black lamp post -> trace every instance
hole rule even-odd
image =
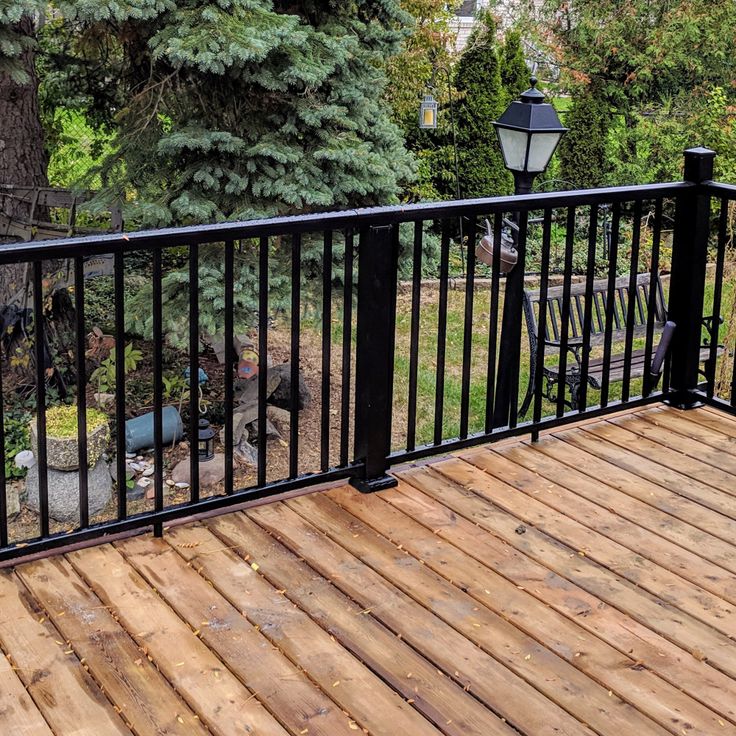
[[[567,130],[561,123],[553,106],[545,101],[545,96],[536,88],[537,78],[531,77],[531,88],[522,94],[519,100],[512,102],[498,120],[494,122],[505,164],[514,176],[516,194],[531,194],[534,178],[545,171],[562,137]],[[525,267],[526,225],[527,214],[524,212],[522,226],[513,234],[518,255],[517,264],[507,276],[506,283],[500,345],[500,355],[493,420],[493,427],[502,427],[511,423],[511,419],[516,417],[516,404],[518,397],[521,331],[521,315]]]

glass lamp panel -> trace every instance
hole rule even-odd
[[[526,162],[527,142],[529,134],[526,132],[505,128],[498,126],[497,132],[506,167],[513,171],[524,171]]]
[[[562,133],[558,132],[550,133],[536,133],[532,134],[531,139],[527,171],[533,173],[543,172],[547,167],[552,156],[560,140]]]

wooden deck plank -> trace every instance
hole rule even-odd
[[[158,597],[156,593],[110,544],[67,554],[74,567],[106,605],[111,608],[128,631],[145,650],[155,664],[213,733],[222,736],[241,734],[284,736],[288,733],[266,710],[259,701],[223,664],[176,614]]]
[[[259,572],[274,585],[283,590],[286,597],[307,613],[329,633],[405,698],[413,700],[413,705],[443,731],[460,736],[501,734],[511,736],[511,728],[493,711],[494,703],[484,687],[473,688],[472,694],[464,689],[468,683],[459,676],[453,662],[445,673],[438,669],[438,663],[427,660],[425,652],[419,653],[388,629],[373,614],[338,590],[336,586],[315,571],[244,514],[222,516],[208,523],[208,527],[225,544],[234,547],[241,556],[248,554],[259,561]],[[201,560],[211,568],[215,566],[206,558],[195,557],[195,563]]]
[[[588,558],[583,550],[567,545],[538,529],[532,519],[539,518],[538,514],[528,514],[529,499],[510,487],[464,461],[453,459],[435,467],[440,474],[468,491],[470,495],[481,496],[481,515],[475,520],[494,531],[499,528],[505,539],[546,566],[592,593],[605,602],[630,615],[680,646],[707,659],[729,676],[736,677],[736,661],[733,656],[733,642],[727,637],[619,576]],[[421,488],[435,495],[436,489],[424,484]],[[488,508],[489,500],[493,506],[491,514]],[[509,527],[518,539],[508,533]],[[542,509],[542,522],[547,513]],[[516,533],[517,528],[524,533]]]
[[[491,655],[496,657],[559,705],[596,730],[630,728],[641,734],[664,733],[661,728],[608,690],[595,683],[566,661],[488,609],[479,607],[471,596],[458,589],[422,564],[341,510],[324,496],[315,495],[288,502],[290,506],[364,562],[431,610]]]
[[[490,451],[466,456],[468,461],[502,481],[531,496],[535,503],[541,503],[553,510],[543,529],[555,528],[555,537],[586,551],[592,559],[729,635],[736,634],[736,577],[726,571],[622,518],[583,499],[565,487],[565,476],[558,482],[545,478],[520,463],[519,455],[528,454],[528,449],[501,453]],[[708,580],[707,589],[700,582]]]
[[[423,524],[435,534],[450,541],[475,559],[487,564],[491,561],[493,568],[521,589],[525,590],[601,638],[638,663],[646,663],[646,667],[736,724],[736,682],[657,634],[625,614],[601,602],[598,598],[540,564],[454,510],[451,501],[447,507],[403,479],[397,489],[380,494],[380,498]],[[452,489],[443,488],[443,497],[452,495]]]
[[[29,695],[21,681],[5,655],[0,652],[0,733],[16,736],[53,736],[52,732],[35,703]],[[0,612],[0,621],[3,616]]]
[[[731,543],[733,538],[732,523],[728,518],[624,469],[609,461],[588,453],[573,434],[557,438],[544,438],[533,444],[534,450],[562,463],[569,469],[571,477],[582,474],[597,483],[600,491],[592,500],[607,497],[609,506],[617,509],[626,507],[626,497],[645,504],[665,517],[658,522],[658,529],[667,529],[670,517],[682,523],[677,526],[678,531],[689,537],[695,545],[699,547],[701,556],[732,572],[736,572],[736,564]],[[640,514],[638,523],[643,523],[647,516]],[[589,442],[589,438],[583,436],[581,443]],[[688,526],[695,529],[695,533],[688,533]]]
[[[493,557],[481,562],[451,543],[439,538],[419,523],[374,496],[357,495],[353,489],[340,488],[326,494],[346,511],[387,539],[401,539],[403,548],[428,567],[567,661],[589,677],[677,736],[687,726],[692,733],[708,734],[719,728],[719,716],[651,672],[637,666],[637,660],[626,656],[525,590],[510,582],[493,569]],[[736,727],[732,724],[720,728],[736,735]]]
[[[670,513],[691,523],[727,541],[733,539],[733,520],[729,514],[732,505],[730,497],[726,497],[726,504],[721,503],[724,496],[714,489],[698,485],[692,480],[662,468],[654,463],[642,468],[647,459],[632,455],[616,445],[583,431],[579,433],[558,433],[553,436],[577,448],[594,463],[596,458],[608,462],[613,469],[608,477],[615,478],[616,473],[627,477],[617,487],[645,500],[658,504]]]
[[[424,734],[428,728],[392,688],[445,734],[512,734],[510,728],[460,688],[443,677],[425,660],[380,626],[370,626],[373,619],[362,614],[362,609],[347,598],[336,593],[325,579],[320,589],[330,603],[319,608],[322,618],[334,611],[344,623],[339,631],[331,625],[326,632],[307,614],[320,603],[320,595],[300,596],[294,602],[294,589],[315,576],[299,568],[294,576],[279,574],[277,595],[268,578],[267,570],[275,570],[273,539],[245,516],[237,513],[211,522],[213,531],[224,529],[224,542],[207,527],[189,527],[176,530],[171,541],[179,553],[188,560],[232,603],[246,612],[253,608],[257,615],[254,620],[267,635],[273,634],[274,642],[289,648],[293,656],[345,710],[362,722],[371,733],[393,734],[398,731]],[[389,665],[380,667],[379,678],[372,674],[371,663],[377,660]],[[348,647],[343,648],[343,637],[338,635],[347,628],[352,630]],[[258,573],[243,563],[243,555],[258,566]],[[337,598],[329,601],[331,589]]]
[[[645,417],[630,416],[607,420],[611,424],[647,440],[644,447],[654,447],[660,452],[656,445],[667,448],[668,466],[679,472],[699,479],[731,495],[736,495],[736,487],[733,483],[733,477],[736,473],[736,457],[728,453],[712,449],[709,445],[695,442],[692,437],[686,437],[663,426],[656,426],[650,422],[645,421]],[[691,458],[697,462],[690,462],[687,458]],[[649,441],[656,444],[649,446]]]
[[[658,408],[632,415],[647,421],[656,427],[666,428],[690,440],[696,448],[700,446],[709,450],[714,449],[723,454],[736,457],[736,439],[697,422],[689,420],[689,413],[683,412],[668,408],[660,409]]]
[[[731,495],[726,489],[733,489],[733,477],[715,468],[670,450],[660,443],[652,442],[643,437],[607,422],[586,426],[583,431],[605,444],[600,451],[616,456],[624,467],[635,468],[636,473],[690,498],[731,518],[736,520],[736,496]]]
[[[542,487],[545,487],[544,479],[563,485],[575,493],[576,503],[587,500],[625,520],[622,531],[630,528],[629,522],[670,541],[690,553],[708,562],[716,569],[710,571],[719,581],[725,570],[729,572],[728,581],[733,581],[736,568],[732,545],[638,499],[619,491],[611,484],[608,475],[600,474],[595,478],[582,472],[575,465],[575,450],[564,443],[528,442],[503,453],[508,458],[540,475]],[[707,588],[710,581],[706,579],[700,582]],[[563,463],[565,453],[570,464]],[[628,534],[622,534],[621,539],[629,539]],[[640,533],[634,530],[635,537]]]
[[[591,735],[590,730],[498,661],[489,656],[454,629],[356,558],[284,504],[273,504],[246,511],[247,515],[301,557],[309,560],[309,564],[364,608],[364,613],[374,615],[405,641],[421,651],[441,668],[454,673],[469,691],[493,702],[493,709],[522,733],[536,736]]]
[[[76,652],[125,720],[137,734],[156,736],[162,733],[198,736],[207,732],[195,715],[179,697],[96,596],[90,591],[64,558],[56,557],[24,565],[17,569],[17,574],[45,610],[47,615],[66,640],[71,641]]]
[[[166,541],[139,536],[120,545],[120,550],[131,565],[148,581],[191,628],[199,633],[199,638],[246,686],[292,734],[309,733],[317,736],[350,735],[349,719],[279,650],[280,639],[288,644],[290,637],[282,623],[285,613],[267,609],[255,621],[246,618],[252,609],[259,611],[261,604],[253,593],[253,585],[240,602],[241,611],[232,605],[176,553]],[[173,538],[185,542],[189,538],[185,531]],[[280,596],[272,589],[266,593],[266,599]],[[236,570],[244,572],[251,568],[241,563]],[[264,628],[275,633],[270,639],[263,634]],[[218,555],[217,563],[225,565],[227,560]],[[246,585],[253,583],[246,574]]]
[[[53,627],[14,573],[1,572],[0,577],[0,642],[45,720],[57,736],[72,734],[76,736],[121,736],[129,732],[111,704],[74,654],[74,650]]]

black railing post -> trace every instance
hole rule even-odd
[[[367,228],[361,231],[358,255],[358,290],[356,352],[355,461],[364,463],[364,472],[349,482],[361,492],[368,493],[396,486],[398,481],[387,474],[391,444],[391,423],[394,351],[395,299],[397,259],[394,225]]]
[[[676,324],[672,343],[670,387],[672,392],[666,403],[681,409],[690,409],[701,405],[698,389],[706,267],[710,225],[711,197],[697,188],[677,196],[676,205],[671,275],[669,295],[668,319]],[[694,148],[685,151],[684,180],[697,185],[712,179],[715,152],[706,148]]]

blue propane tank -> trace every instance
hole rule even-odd
[[[154,447],[154,413],[151,412],[126,421],[125,428],[126,452],[133,453],[141,449]],[[164,444],[171,443],[183,437],[184,429],[181,417],[177,409],[172,406],[163,407],[162,416],[162,423],[163,427],[162,438]]]

